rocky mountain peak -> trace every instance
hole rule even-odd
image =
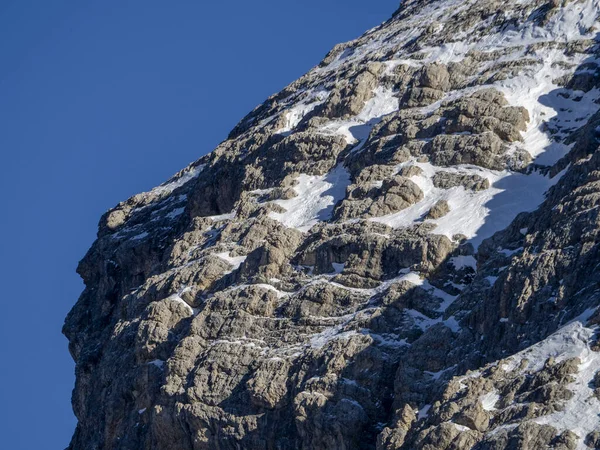
[[[77,268],[87,286],[64,324],[78,375],[72,405],[79,421],[70,448],[251,449],[540,449],[579,449],[600,447],[600,348],[598,344],[600,159],[598,145],[600,84],[598,35],[600,0],[507,1],[483,0],[406,0],[388,21],[353,41],[336,46],[318,66],[252,111],[213,152],[199,159],[159,187],[121,203],[101,217],[97,240]]]

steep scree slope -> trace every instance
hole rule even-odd
[[[599,290],[600,115],[599,0],[405,0],[391,19],[354,41],[336,46],[320,65],[251,112],[213,152],[190,165],[161,186],[123,202],[102,217],[97,240],[77,268],[87,286],[63,326],[77,367],[73,405],[78,421],[71,449],[541,449],[600,448],[600,345],[597,341]]]

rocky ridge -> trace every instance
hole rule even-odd
[[[596,342],[600,299],[598,242],[600,193],[599,116],[600,83],[598,35],[600,4],[599,0],[507,1],[485,0],[405,0],[390,20],[353,41],[336,46],[318,66],[252,111],[213,152],[190,165],[161,186],[123,202],[101,217],[97,240],[77,268],[87,286],[63,326],[77,367],[73,406],[78,422],[71,449],[361,449],[580,449],[600,447],[600,345]]]

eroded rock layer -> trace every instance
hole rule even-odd
[[[73,404],[78,423],[70,449],[429,449],[580,449],[600,447],[600,343],[596,342],[600,300],[599,208],[600,204],[600,93],[599,0],[405,0],[390,20],[356,40],[336,46],[317,67],[251,112],[214,151],[190,165],[163,185],[121,203],[102,217],[97,240],[77,268],[87,286],[63,326],[77,368]]]

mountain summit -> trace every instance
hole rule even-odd
[[[73,406],[78,422],[70,449],[274,450],[299,449],[600,449],[600,252],[600,66],[600,0],[404,0],[391,19],[356,40],[336,46],[318,66],[252,111],[214,151],[188,166],[163,185],[121,203],[101,217],[97,239],[77,269],[87,286],[63,326],[77,367]]]

